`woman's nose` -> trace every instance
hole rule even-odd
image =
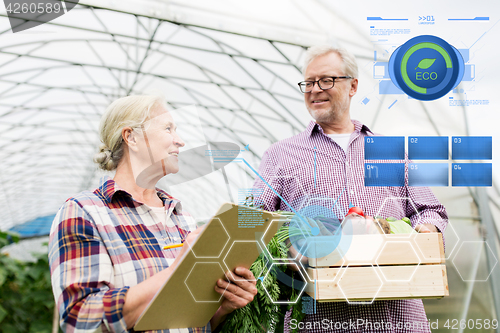
[[[186,145],[185,144],[184,142],[180,137],[180,136],[176,134],[174,137],[174,142],[178,147],[182,147]]]

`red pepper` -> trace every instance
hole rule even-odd
[[[355,213],[359,215],[364,217],[364,214],[361,208],[357,207],[351,207],[348,211],[347,215],[346,216],[351,214],[354,213]]]

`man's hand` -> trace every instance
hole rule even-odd
[[[420,233],[424,233],[439,232],[435,225],[428,223],[423,223],[425,224],[420,224],[415,227],[415,230]]]

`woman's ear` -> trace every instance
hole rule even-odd
[[[135,132],[134,131],[131,127],[124,127],[122,130],[122,137],[124,142],[128,147],[130,149],[134,151],[137,151],[138,147],[137,146],[137,137]]]

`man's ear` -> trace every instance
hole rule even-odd
[[[350,86],[349,96],[352,97],[356,94],[358,86],[358,80],[357,78],[353,78],[351,82],[351,88]]]
[[[122,130],[122,137],[124,142],[128,147],[130,149],[134,151],[138,150],[137,149],[137,136],[133,129],[130,127],[124,127]]]

